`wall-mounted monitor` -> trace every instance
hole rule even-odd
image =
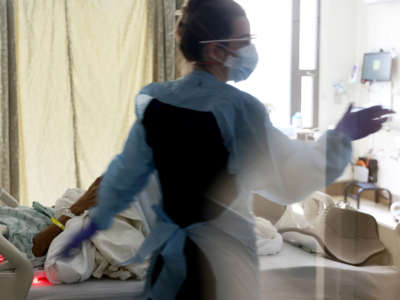
[[[392,55],[390,52],[386,52],[380,51],[382,52],[368,53],[364,54],[364,58],[362,72],[361,81],[390,81],[392,73]]]

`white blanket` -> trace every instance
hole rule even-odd
[[[262,256],[267,255],[271,255],[276,254],[280,252],[283,246],[283,239],[274,226],[269,220],[259,217],[255,217],[255,226],[257,249],[258,255]]]
[[[88,220],[88,212],[81,216],[70,219],[67,223],[64,231],[54,239],[49,248],[45,264],[45,271],[50,281],[55,284],[80,282],[86,280],[92,275],[99,278],[105,275],[112,278],[117,278],[123,280],[133,277],[139,280],[144,279],[148,263],[139,265],[135,264],[122,267],[118,264],[123,262],[136,255],[136,253],[144,240],[144,226],[141,218],[135,206],[135,204],[115,218],[113,225],[110,229],[97,233],[90,241],[83,243],[81,247],[75,252],[71,258],[65,259],[57,256],[74,234],[84,226]]]
[[[83,228],[84,225],[87,220],[87,212],[84,215],[70,219],[66,224],[65,231],[58,235],[52,242],[49,248],[45,263],[45,270],[47,278],[54,284],[69,283],[73,283],[83,281],[89,278],[94,270],[95,252],[94,245],[89,241],[84,242],[73,254],[70,258],[62,258],[58,256],[75,233]]]

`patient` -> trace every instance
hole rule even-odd
[[[40,257],[45,255],[53,239],[62,232],[61,228],[55,224],[52,224],[49,226],[34,237],[33,242],[32,252],[36,257]],[[101,176],[95,180],[89,188],[70,208],[70,212],[74,215],[79,216],[86,210],[96,205],[97,201],[97,191],[102,178]],[[63,225],[72,217],[63,215],[58,218],[59,222]]]
[[[131,207],[115,217],[114,226],[93,238],[82,261],[76,260],[67,262],[67,268],[64,262],[57,257],[57,247],[65,241],[77,225],[84,221],[88,214],[84,213],[97,204],[97,194],[102,177],[98,177],[85,193],[78,189],[68,189],[61,198],[56,201],[55,206],[51,208],[45,207],[37,202],[33,203],[32,207],[18,206],[16,199],[11,204],[2,195],[0,199],[6,206],[0,206],[0,233],[31,261],[34,267],[43,266],[53,284],[70,283],[87,280],[90,276],[98,278],[105,276],[122,280],[133,278],[137,280],[144,280],[148,263],[123,265],[120,264],[135,254],[145,237],[145,224],[136,207]]]
[[[73,216],[78,216],[96,204],[96,194],[101,178],[99,176],[86,192],[75,189],[68,190],[71,200],[67,207],[70,207],[69,216],[61,214],[67,210],[59,210],[44,206],[37,202],[33,202],[32,207],[23,206],[19,206],[17,200],[15,199],[4,190],[0,188],[0,233],[16,247],[20,251],[26,254],[28,259],[35,260],[35,257],[41,257],[45,255],[51,242],[58,234],[62,232],[61,228]],[[59,226],[52,224],[52,218],[58,218]]]

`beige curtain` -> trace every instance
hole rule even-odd
[[[134,97],[141,87],[155,79],[153,36],[154,32],[154,8],[148,0],[19,0],[17,5],[19,97],[20,117],[20,142],[21,198],[26,205],[35,200],[50,206],[69,187],[78,187],[87,188],[90,183],[104,171],[112,157],[120,151],[134,119]]]
[[[156,49],[154,59],[155,64],[154,65],[155,81],[159,81],[172,80],[176,79],[176,69],[175,62],[176,52],[175,29],[176,20],[177,0],[149,0],[152,6],[154,22],[154,48]]]
[[[176,44],[176,48],[175,63],[175,75],[177,78],[185,76],[193,70],[193,65],[187,62],[181,52],[178,44]],[[186,1],[184,0],[176,0],[176,23],[179,22],[179,18],[180,18],[182,13],[181,8],[185,5]]]
[[[4,188],[18,199],[19,196],[18,191],[19,180],[18,173],[18,134],[16,88],[15,48],[14,22],[13,7],[14,9],[13,1],[9,0],[0,0],[0,186]]]

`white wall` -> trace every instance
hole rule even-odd
[[[373,84],[369,90],[360,84],[359,76],[356,83],[352,84],[347,83],[353,65],[362,66],[363,53],[372,51],[396,49],[400,56],[400,0],[395,0],[391,3],[368,5],[362,0],[322,0],[321,56],[320,121],[321,128],[325,129],[330,125],[334,125],[350,102],[354,102],[358,105],[367,105],[371,99],[380,100],[385,103],[392,101],[394,109],[400,113],[400,83],[399,58],[395,58],[392,84],[378,83]],[[379,161],[379,184],[390,189],[395,194],[400,195],[400,130],[394,130],[392,125],[390,131],[384,130],[370,137],[354,143],[354,157],[364,156],[372,149],[372,153]],[[346,82],[347,92],[343,95],[335,95],[333,84],[340,81]],[[351,176],[350,170],[346,170],[345,179]],[[397,121],[394,127],[399,127]]]
[[[348,79],[353,64],[355,63],[357,42],[356,43],[357,29],[354,19],[357,13],[357,5],[356,0],[321,0],[321,19],[320,74],[320,92],[319,115],[319,126],[323,129],[327,129],[329,125],[335,124],[347,105],[351,101],[348,94],[340,97],[335,96],[333,86],[334,83]]]
[[[355,25],[357,18],[357,4],[356,0],[321,0],[320,65],[320,90],[319,113],[319,126],[322,130],[326,130],[330,126],[336,124],[340,117],[346,109],[348,104],[353,100],[348,92],[347,94],[340,96],[335,95],[333,86],[334,84],[348,79],[352,66],[355,62],[356,58],[357,36],[357,27]],[[340,180],[351,178],[351,168],[347,168]]]

